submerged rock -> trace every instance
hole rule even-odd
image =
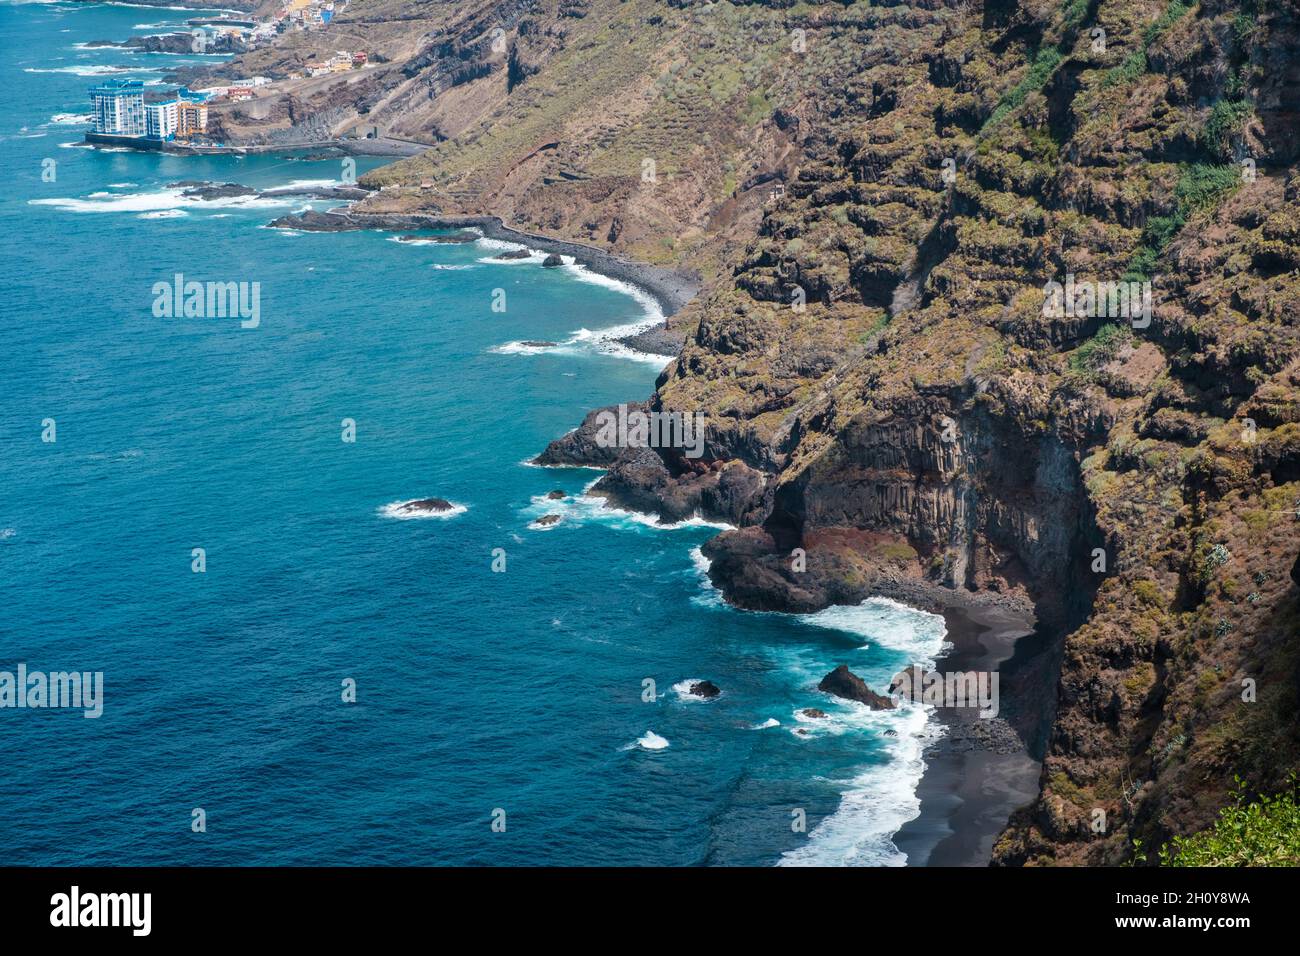
[[[556,489],[547,493],[546,498],[549,500],[562,500],[567,497],[566,493],[562,490]]]
[[[540,526],[548,526],[556,524],[561,520],[562,516],[558,514],[548,514],[536,519],[535,523]]]
[[[530,340],[519,343],[521,346],[533,348],[551,348],[556,347],[559,343],[548,341]]]
[[[494,257],[496,260],[516,260],[529,258],[532,254],[528,249],[520,249],[518,250],[508,250]]]
[[[563,265],[563,261],[561,257],[555,254],[550,254],[545,259],[542,264],[545,268],[553,268]]]
[[[817,719],[825,719],[828,715],[823,711],[817,708],[806,708],[799,712],[806,717]]]
[[[399,506],[396,510],[402,513],[439,513],[452,510],[453,505],[444,499],[438,498],[427,498],[407,502]]]

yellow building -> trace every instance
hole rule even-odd
[[[208,109],[206,104],[182,100],[178,103],[177,130],[177,136],[188,136],[193,134],[206,132]]]

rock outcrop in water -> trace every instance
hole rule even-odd
[[[273,228],[282,228],[318,232],[331,232],[352,231],[369,228],[365,225],[357,222],[344,215],[305,209],[302,213],[289,214],[274,219],[269,225]]]
[[[426,513],[435,514],[452,511],[453,505],[444,499],[436,498],[428,498],[406,502],[396,508],[397,513],[414,514]]]
[[[819,682],[817,689],[841,698],[862,703],[874,710],[893,710],[894,704],[890,698],[876,693],[859,677],[851,672],[846,665],[841,664]]]
[[[712,699],[717,697],[721,694],[721,690],[713,682],[706,680],[692,682],[688,689],[688,694],[704,699]]]

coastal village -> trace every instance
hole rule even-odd
[[[209,137],[208,108],[210,103],[250,101],[274,81],[265,75],[234,79],[222,85],[193,90],[183,86],[168,93],[152,93],[138,80],[108,80],[90,88],[91,127],[86,136],[88,143],[150,149],[178,146],[221,148],[222,144]],[[276,13],[263,21],[229,16],[188,19],[189,33],[175,36],[189,37],[194,53],[212,49],[252,50],[272,44],[278,36],[294,31],[324,31],[347,1],[286,0]],[[336,50],[332,55],[307,62],[300,71],[289,72],[287,79],[309,78],[367,68],[369,59],[366,51]]]

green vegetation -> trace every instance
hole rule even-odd
[[[1104,75],[1102,83],[1103,87],[1134,82],[1147,71],[1147,58],[1146,51],[1154,43],[1174,24],[1194,7],[1195,3],[1182,0],[1174,0],[1163,14],[1143,32],[1142,40],[1143,48],[1129,54],[1118,66],[1114,67]]]
[[[1265,795],[1256,802],[1248,804],[1245,794],[1239,791],[1235,794],[1235,803],[1221,811],[1218,821],[1210,829],[1188,837],[1176,837],[1159,853],[1161,865],[1181,867],[1204,866],[1300,866],[1300,805],[1297,801],[1296,781],[1293,774],[1290,790],[1273,796]],[[1238,788],[1243,782],[1237,777]]]
[[[1195,2],[1186,2],[1186,0],[1173,0],[1163,14],[1143,32],[1143,41],[1148,47],[1162,36],[1170,27],[1187,13],[1195,6]]]
[[[1128,325],[1119,323],[1111,323],[1102,326],[1094,336],[1082,344],[1070,355],[1068,368],[1073,375],[1089,379],[1103,366],[1112,360],[1124,346],[1132,340],[1132,332]]]
[[[1249,103],[1242,101],[1232,101],[1224,99],[1215,103],[1205,124],[1198,137],[1201,145],[1214,156],[1223,159],[1231,158],[1231,138],[1240,131],[1251,110]]]
[[[1119,65],[1110,69],[1104,76],[1102,82],[1103,87],[1132,83],[1145,73],[1147,68],[1147,59],[1145,50],[1138,50],[1126,56]]]
[[[1030,93],[1042,89],[1064,57],[1060,50],[1054,47],[1047,47],[1039,50],[1035,56],[1027,73],[1017,85],[1006,94],[983,125],[981,132],[994,126],[1015,109],[1021,105]]]
[[[1131,258],[1125,280],[1136,281],[1150,278],[1154,272],[1158,257],[1183,227],[1191,216],[1199,211],[1211,208],[1241,183],[1240,174],[1236,166],[1196,163],[1180,165],[1180,176],[1175,188],[1176,207],[1174,212],[1165,216],[1150,217],[1144,229],[1141,243]]]
[[[1068,0],[1065,7],[1064,14],[1065,24],[1067,28],[1076,27],[1082,22],[1086,15],[1090,4],[1090,0]]]

